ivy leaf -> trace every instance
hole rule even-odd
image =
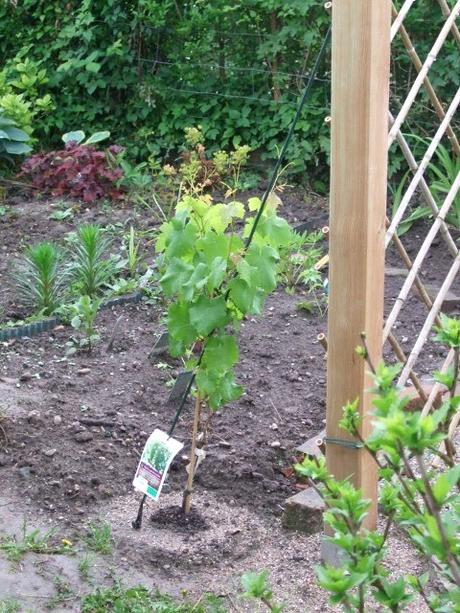
[[[224,326],[228,321],[228,317],[226,305],[224,297],[220,297],[212,299],[205,296],[201,296],[198,300],[190,309],[190,322],[197,331],[199,335],[204,336],[208,335],[215,329]]]
[[[190,282],[191,278],[196,271],[193,266],[174,256],[170,261],[165,273],[160,280],[160,284],[166,296],[170,297],[181,292],[183,286]]]
[[[207,343],[203,354],[202,363],[205,368],[212,368],[218,370],[225,371],[229,369],[238,361],[239,357],[238,345],[234,337],[229,335],[212,336]]]

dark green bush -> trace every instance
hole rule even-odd
[[[55,145],[61,132],[82,128],[88,131],[108,129],[116,142],[126,146],[131,157],[141,159],[150,154],[173,157],[182,142],[184,127],[201,124],[211,151],[237,144],[246,144],[259,153],[260,164],[275,157],[294,113],[298,97],[323,38],[330,19],[319,0],[218,0],[190,3],[183,0],[109,0],[57,1],[19,0],[0,3],[0,53],[9,76],[14,75],[17,64],[27,59],[33,62],[34,70],[45,69],[48,81],[40,86],[40,95],[50,94],[55,110],[44,115],[34,133],[44,147]],[[323,120],[329,113],[329,60],[326,60],[297,128],[288,156],[293,172],[309,171],[311,176],[324,180],[329,144],[329,129]],[[441,10],[435,0],[423,0],[413,6],[405,22],[421,56],[425,57],[442,24]],[[444,101],[450,100],[458,79],[454,39],[448,41],[433,71],[433,82]],[[402,45],[396,43],[392,71],[395,110],[415,75]],[[411,116],[410,125],[432,125],[432,115],[422,99]]]

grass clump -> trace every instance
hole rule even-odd
[[[44,533],[37,529],[28,532],[26,524],[24,524],[20,538],[13,536],[9,536],[0,541],[0,551],[4,552],[9,561],[16,564],[28,553],[45,554],[64,554],[71,552],[71,546],[65,543],[58,545],[54,545],[50,542],[54,535],[53,529]]]
[[[227,609],[223,607],[218,597],[207,594],[195,602],[178,601],[167,595],[163,595],[158,592],[153,592],[142,586],[137,586],[126,588],[118,584],[110,588],[99,588],[84,597],[81,603],[81,613],[105,613],[109,611],[128,613],[226,613]]]
[[[86,543],[89,549],[97,553],[108,555],[113,553],[114,545],[114,538],[113,540],[111,525],[107,522],[91,522],[88,527],[88,534],[86,538]]]
[[[8,598],[4,599],[0,599],[0,613],[17,613],[21,611],[21,607],[20,603],[16,600],[12,598]]]

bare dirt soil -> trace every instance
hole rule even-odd
[[[313,567],[319,562],[320,536],[303,536],[282,530],[280,522],[284,501],[299,489],[290,469],[297,457],[296,447],[325,427],[326,362],[316,334],[326,331],[326,318],[318,313],[309,316],[296,307],[305,297],[300,289],[292,296],[281,288],[267,300],[264,317],[244,321],[241,330],[241,358],[237,375],[245,390],[243,397],[214,416],[206,458],[197,476],[192,519],[185,523],[178,509],[186,478],[184,457],[180,455],[173,462],[161,502],[148,504],[141,532],[133,531],[130,524],[137,512],[139,496],[133,493],[131,482],[145,441],[156,426],[167,431],[176,411],[167,401],[171,383],[181,369],[181,364],[164,355],[147,358],[162,329],[162,302],[118,306],[100,312],[96,323],[102,340],[91,351],[68,356],[65,349],[73,330],[62,326],[33,338],[7,341],[0,348],[0,401],[6,438],[0,434],[0,533],[16,534],[24,517],[31,526],[52,527],[76,543],[77,556],[69,563],[63,556],[47,557],[47,564],[58,564],[51,573],[67,575],[76,595],[60,603],[56,610],[79,610],[77,596],[91,587],[79,576],[75,560],[83,556],[85,527],[92,518],[106,518],[112,523],[116,546],[113,557],[98,559],[94,578],[102,582],[112,581],[114,573],[128,582],[143,581],[146,585],[179,594],[181,587],[198,596],[204,589],[235,595],[242,572],[269,568],[277,596],[287,602],[287,611],[328,611],[327,597],[316,588]],[[79,210],[69,224],[48,219],[53,203],[18,200],[9,202],[9,213],[0,224],[2,305],[8,318],[24,316],[6,279],[11,262],[23,243],[46,238],[59,239],[81,222],[94,221],[103,225],[127,220],[138,228],[154,228],[159,222],[149,214],[125,208]],[[14,573],[3,559],[0,563],[0,599],[12,594],[34,611],[46,610],[44,602],[53,592],[53,581],[40,576],[35,591],[36,556]],[[285,194],[285,216],[294,223],[308,221],[318,229],[328,222],[326,207],[318,200],[310,205],[301,194]],[[423,323],[424,309],[415,294],[398,322],[398,332],[407,338],[407,347]],[[418,571],[421,564],[396,533],[390,545],[395,568]],[[427,263],[426,280],[439,281],[449,265],[444,246],[439,241]],[[174,434],[188,449],[192,405],[187,404]],[[412,256],[426,232],[422,225],[404,241]],[[387,310],[403,279],[387,277]],[[401,266],[396,255],[390,251],[388,265]],[[119,318],[113,348],[106,349]],[[421,367],[433,368],[429,352]],[[254,609],[238,602],[239,611]],[[146,243],[145,250],[152,256],[154,248]]]

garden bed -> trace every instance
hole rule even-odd
[[[246,393],[214,417],[206,459],[198,471],[194,499],[195,510],[189,525],[182,522],[176,511],[186,479],[186,460],[181,454],[174,460],[160,504],[147,504],[142,532],[133,532],[130,525],[137,512],[138,497],[133,493],[131,483],[146,437],[157,427],[168,430],[177,408],[167,403],[171,383],[183,366],[163,354],[147,359],[158,335],[163,331],[161,303],[118,304],[98,313],[97,324],[101,339],[90,353],[65,354],[72,329],[59,325],[33,338],[3,342],[0,357],[0,391],[6,442],[0,433],[0,477],[4,494],[0,492],[0,530],[7,531],[6,518],[14,504],[15,516],[25,516],[42,525],[49,524],[78,540],[89,518],[107,517],[115,528],[117,572],[123,577],[133,565],[145,581],[161,589],[188,588],[194,595],[208,587],[220,593],[237,591],[237,577],[244,571],[268,567],[273,573],[277,594],[288,601],[288,611],[326,610],[326,596],[312,590],[313,564],[319,560],[319,537],[296,536],[280,529],[280,517],[286,498],[299,490],[290,468],[296,457],[295,448],[325,427],[326,362],[316,334],[326,331],[326,318],[317,313],[307,314],[296,307],[306,299],[300,288],[292,295],[281,288],[267,299],[264,316],[243,322],[241,332],[241,359],[236,373]],[[121,207],[80,209],[70,223],[50,221],[51,203],[19,201],[11,204],[6,218],[0,224],[0,240],[3,251],[0,267],[2,287],[12,260],[23,242],[61,237],[81,222],[94,221],[102,225],[130,219],[137,229],[154,228],[159,222],[146,212]],[[293,222],[309,221],[318,228],[327,223],[327,211],[318,203],[309,207],[294,193],[286,197],[285,215]],[[424,309],[415,295],[398,324],[408,342],[421,325]],[[428,281],[437,281],[448,263],[442,243],[433,249],[425,274]],[[186,444],[182,455],[187,455],[192,412],[188,402],[173,435]],[[5,289],[2,301],[7,317],[23,316],[10,289]],[[393,540],[400,559],[417,570],[419,562]],[[387,299],[395,296],[402,279],[389,275],[386,286]],[[415,228],[406,244],[413,252],[425,233]],[[401,265],[390,252],[389,265]],[[113,347],[106,348],[114,332]]]

